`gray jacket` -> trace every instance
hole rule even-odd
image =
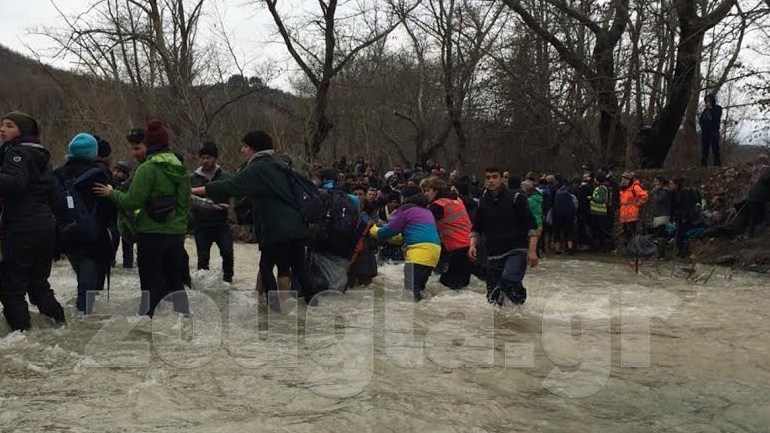
[[[653,217],[672,216],[672,195],[668,188],[663,187],[654,188],[650,193]]]

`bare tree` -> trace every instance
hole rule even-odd
[[[588,82],[594,94],[599,113],[599,131],[601,143],[600,161],[606,162],[623,160],[625,155],[625,128],[620,115],[620,107],[616,90],[615,51],[625,31],[629,21],[629,0],[613,0],[608,3],[607,11],[600,17],[591,17],[591,10],[582,10],[574,8],[562,0],[544,0],[546,4],[562,15],[571,20],[566,26],[585,28],[595,38],[590,59],[581,53],[582,43],[568,44],[544,26],[535,13],[527,8],[520,0],[503,0],[521,19],[530,28],[540,37],[547,41],[559,54],[562,60],[572,66],[578,74]]]
[[[312,85],[314,92],[314,101],[312,110],[307,122],[307,130],[305,136],[306,157],[313,160],[318,158],[322,145],[334,125],[328,116],[329,94],[334,78],[363,50],[384,39],[397,27],[398,23],[388,12],[383,23],[380,17],[383,13],[375,7],[364,2],[357,3],[335,0],[318,0],[319,9],[308,21],[294,26],[289,25],[288,11],[278,11],[279,0],[257,0],[261,4],[266,5],[277,27],[283,41],[292,58]],[[348,10],[347,16],[339,12],[344,9],[355,9],[359,10]],[[356,17],[363,17],[363,25]],[[323,41],[322,45],[314,42],[319,40]]]
[[[702,16],[698,14],[698,0],[674,0],[678,19],[679,37],[674,72],[668,94],[668,101],[657,114],[650,127],[640,131],[635,141],[639,154],[637,163],[644,167],[658,167],[662,166],[678,132],[689,103],[694,84],[697,80],[705,32],[712,28],[728,15],[736,0],[723,0],[709,13]]]

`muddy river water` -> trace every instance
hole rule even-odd
[[[551,258],[529,273],[525,282],[530,295],[525,307],[494,309],[487,304],[482,283],[474,280],[470,289],[456,293],[443,289],[434,276],[428,285],[429,297],[417,305],[402,296],[402,266],[386,265],[370,289],[323,297],[320,307],[310,309],[285,299],[283,316],[270,316],[252,291],[259,260],[255,245],[236,245],[236,277],[232,286],[219,282],[215,252],[211,270],[193,272],[192,319],[173,316],[166,302],[154,321],[134,316],[139,294],[136,270],[114,269],[109,297],[98,296],[95,316],[80,319],[74,316],[75,278],[65,262],[56,262],[51,281],[70,318],[69,326],[58,329],[33,312],[33,330],[25,334],[9,333],[6,323],[0,324],[0,431],[37,432],[228,432],[232,431],[397,432],[765,432],[770,431],[770,291],[767,276],[738,273],[725,268],[696,267],[691,274],[672,264],[643,264],[638,275],[628,264]]]

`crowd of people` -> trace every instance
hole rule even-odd
[[[40,126],[32,116],[16,111],[5,115],[0,126],[0,191],[3,229],[0,293],[4,314],[13,331],[31,327],[27,300],[58,324],[67,319],[48,282],[53,259],[66,256],[77,278],[77,313],[91,314],[96,294],[106,286],[121,243],[123,268],[134,268],[134,245],[142,295],[138,313],[152,317],[161,300],[171,300],[176,313],[190,314],[186,291],[191,285],[189,258],[184,243],[187,233],[194,234],[198,269],[209,269],[212,245],[217,244],[222,261],[222,280],[232,283],[234,275],[232,216],[252,228],[260,250],[257,290],[264,294],[269,308],[280,312],[283,296],[295,291],[311,306],[317,305],[317,294],[326,290],[344,290],[371,284],[383,263],[404,263],[404,289],[419,302],[431,274],[440,273],[439,283],[454,291],[469,286],[472,277],[485,281],[489,303],[521,305],[526,301],[525,274],[545,254],[573,254],[578,251],[607,252],[615,250],[615,228],[621,226],[624,245],[633,245],[642,233],[656,237],[657,257],[664,260],[669,239],[674,239],[678,256],[688,255],[688,238],[703,222],[709,203],[683,179],[655,178],[654,187],[647,191],[632,171],[624,171],[618,180],[610,171],[583,166],[582,176],[572,180],[559,174],[527,174],[521,179],[498,167],[485,168],[483,179],[449,170],[431,161],[411,169],[396,166],[382,175],[364,158],[314,165],[305,176],[287,156],[277,154],[271,135],[259,130],[246,133],[240,143],[241,166],[229,172],[218,164],[219,147],[213,142],[203,143],[198,152],[199,167],[190,174],[182,154],[174,151],[166,125],[157,119],[131,131],[124,139],[136,166],[122,160],[111,166],[111,144],[93,133],[79,133],[70,140],[64,164],[53,170],[48,149],[40,142]],[[746,204],[752,233],[764,218],[764,204],[770,193],[770,172],[766,156],[759,159]]]

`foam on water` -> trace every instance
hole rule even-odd
[[[547,259],[527,274],[528,301],[524,306],[496,308],[486,302],[484,284],[474,279],[470,288],[457,292],[444,289],[432,275],[424,301],[416,304],[403,290],[403,266],[384,265],[371,288],[351,290],[345,295],[324,295],[320,307],[310,309],[292,299],[283,300],[284,315],[269,317],[263,301],[253,293],[259,258],[254,245],[236,245],[236,273],[233,285],[221,282],[221,268],[214,252],[211,271],[193,271],[192,319],[171,314],[171,304],[163,303],[155,320],[135,317],[139,288],[136,270],[114,269],[109,306],[104,293],[97,298],[97,316],[74,318],[75,279],[66,262],[55,263],[51,284],[68,312],[69,326],[58,329],[33,309],[33,331],[11,334],[4,322],[0,326],[0,423],[3,431],[147,431],[151,432],[282,431],[421,431],[434,432],[571,431],[766,431],[770,373],[767,369],[770,299],[765,278],[718,269],[706,285],[671,276],[670,265],[643,265],[639,275],[627,264]],[[188,242],[192,265],[196,262],[193,242]]]

